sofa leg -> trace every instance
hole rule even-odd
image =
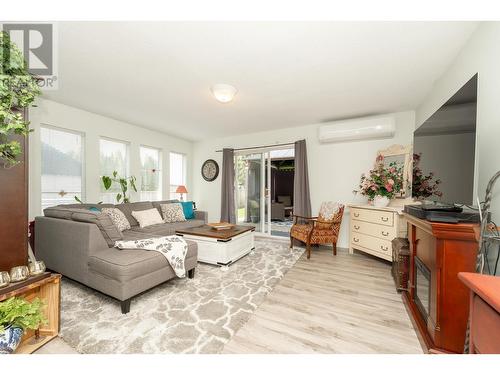
[[[121,310],[122,314],[127,314],[130,310],[131,298],[128,299],[124,301],[121,301]]]
[[[192,270],[188,270],[188,277],[189,279],[193,279],[195,275],[195,268],[190,269]]]
[[[311,246],[309,242],[307,242],[306,245],[307,255],[307,259],[310,259],[311,255]]]
[[[333,255],[336,256],[337,254],[337,252],[336,243],[333,243]]]

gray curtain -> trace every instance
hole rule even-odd
[[[294,214],[307,217],[311,217],[311,211],[310,194],[308,172],[308,168],[306,144],[305,140],[295,141],[295,162],[294,185],[294,204],[293,208]]]
[[[223,151],[222,176],[221,201],[221,216],[220,221],[223,222],[236,223],[235,210],[234,183],[235,179],[234,160],[234,150],[225,148]]]

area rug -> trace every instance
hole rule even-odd
[[[224,270],[218,267],[199,263],[194,279],[174,279],[132,299],[131,312],[125,315],[121,314],[119,303],[113,299],[68,279],[63,279],[61,290],[61,338],[80,353],[220,353],[225,345],[235,333],[249,318],[283,276],[296,262],[303,253],[303,248],[289,249],[286,242],[269,239],[256,239],[254,251]]]

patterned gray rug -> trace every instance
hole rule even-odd
[[[248,319],[283,276],[296,262],[303,252],[302,248],[289,249],[287,242],[255,238],[256,250],[235,263],[225,271],[217,267],[199,263],[194,279],[175,279],[161,285],[133,299],[130,313],[122,315],[117,301],[67,279],[63,279],[61,291],[61,338],[80,353],[220,353],[225,344]]]

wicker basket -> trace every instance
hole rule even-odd
[[[397,291],[400,292],[404,290],[408,292],[408,282],[409,276],[410,258],[409,243],[406,238],[396,238],[392,240],[393,261],[392,264],[392,273],[396,286]]]

